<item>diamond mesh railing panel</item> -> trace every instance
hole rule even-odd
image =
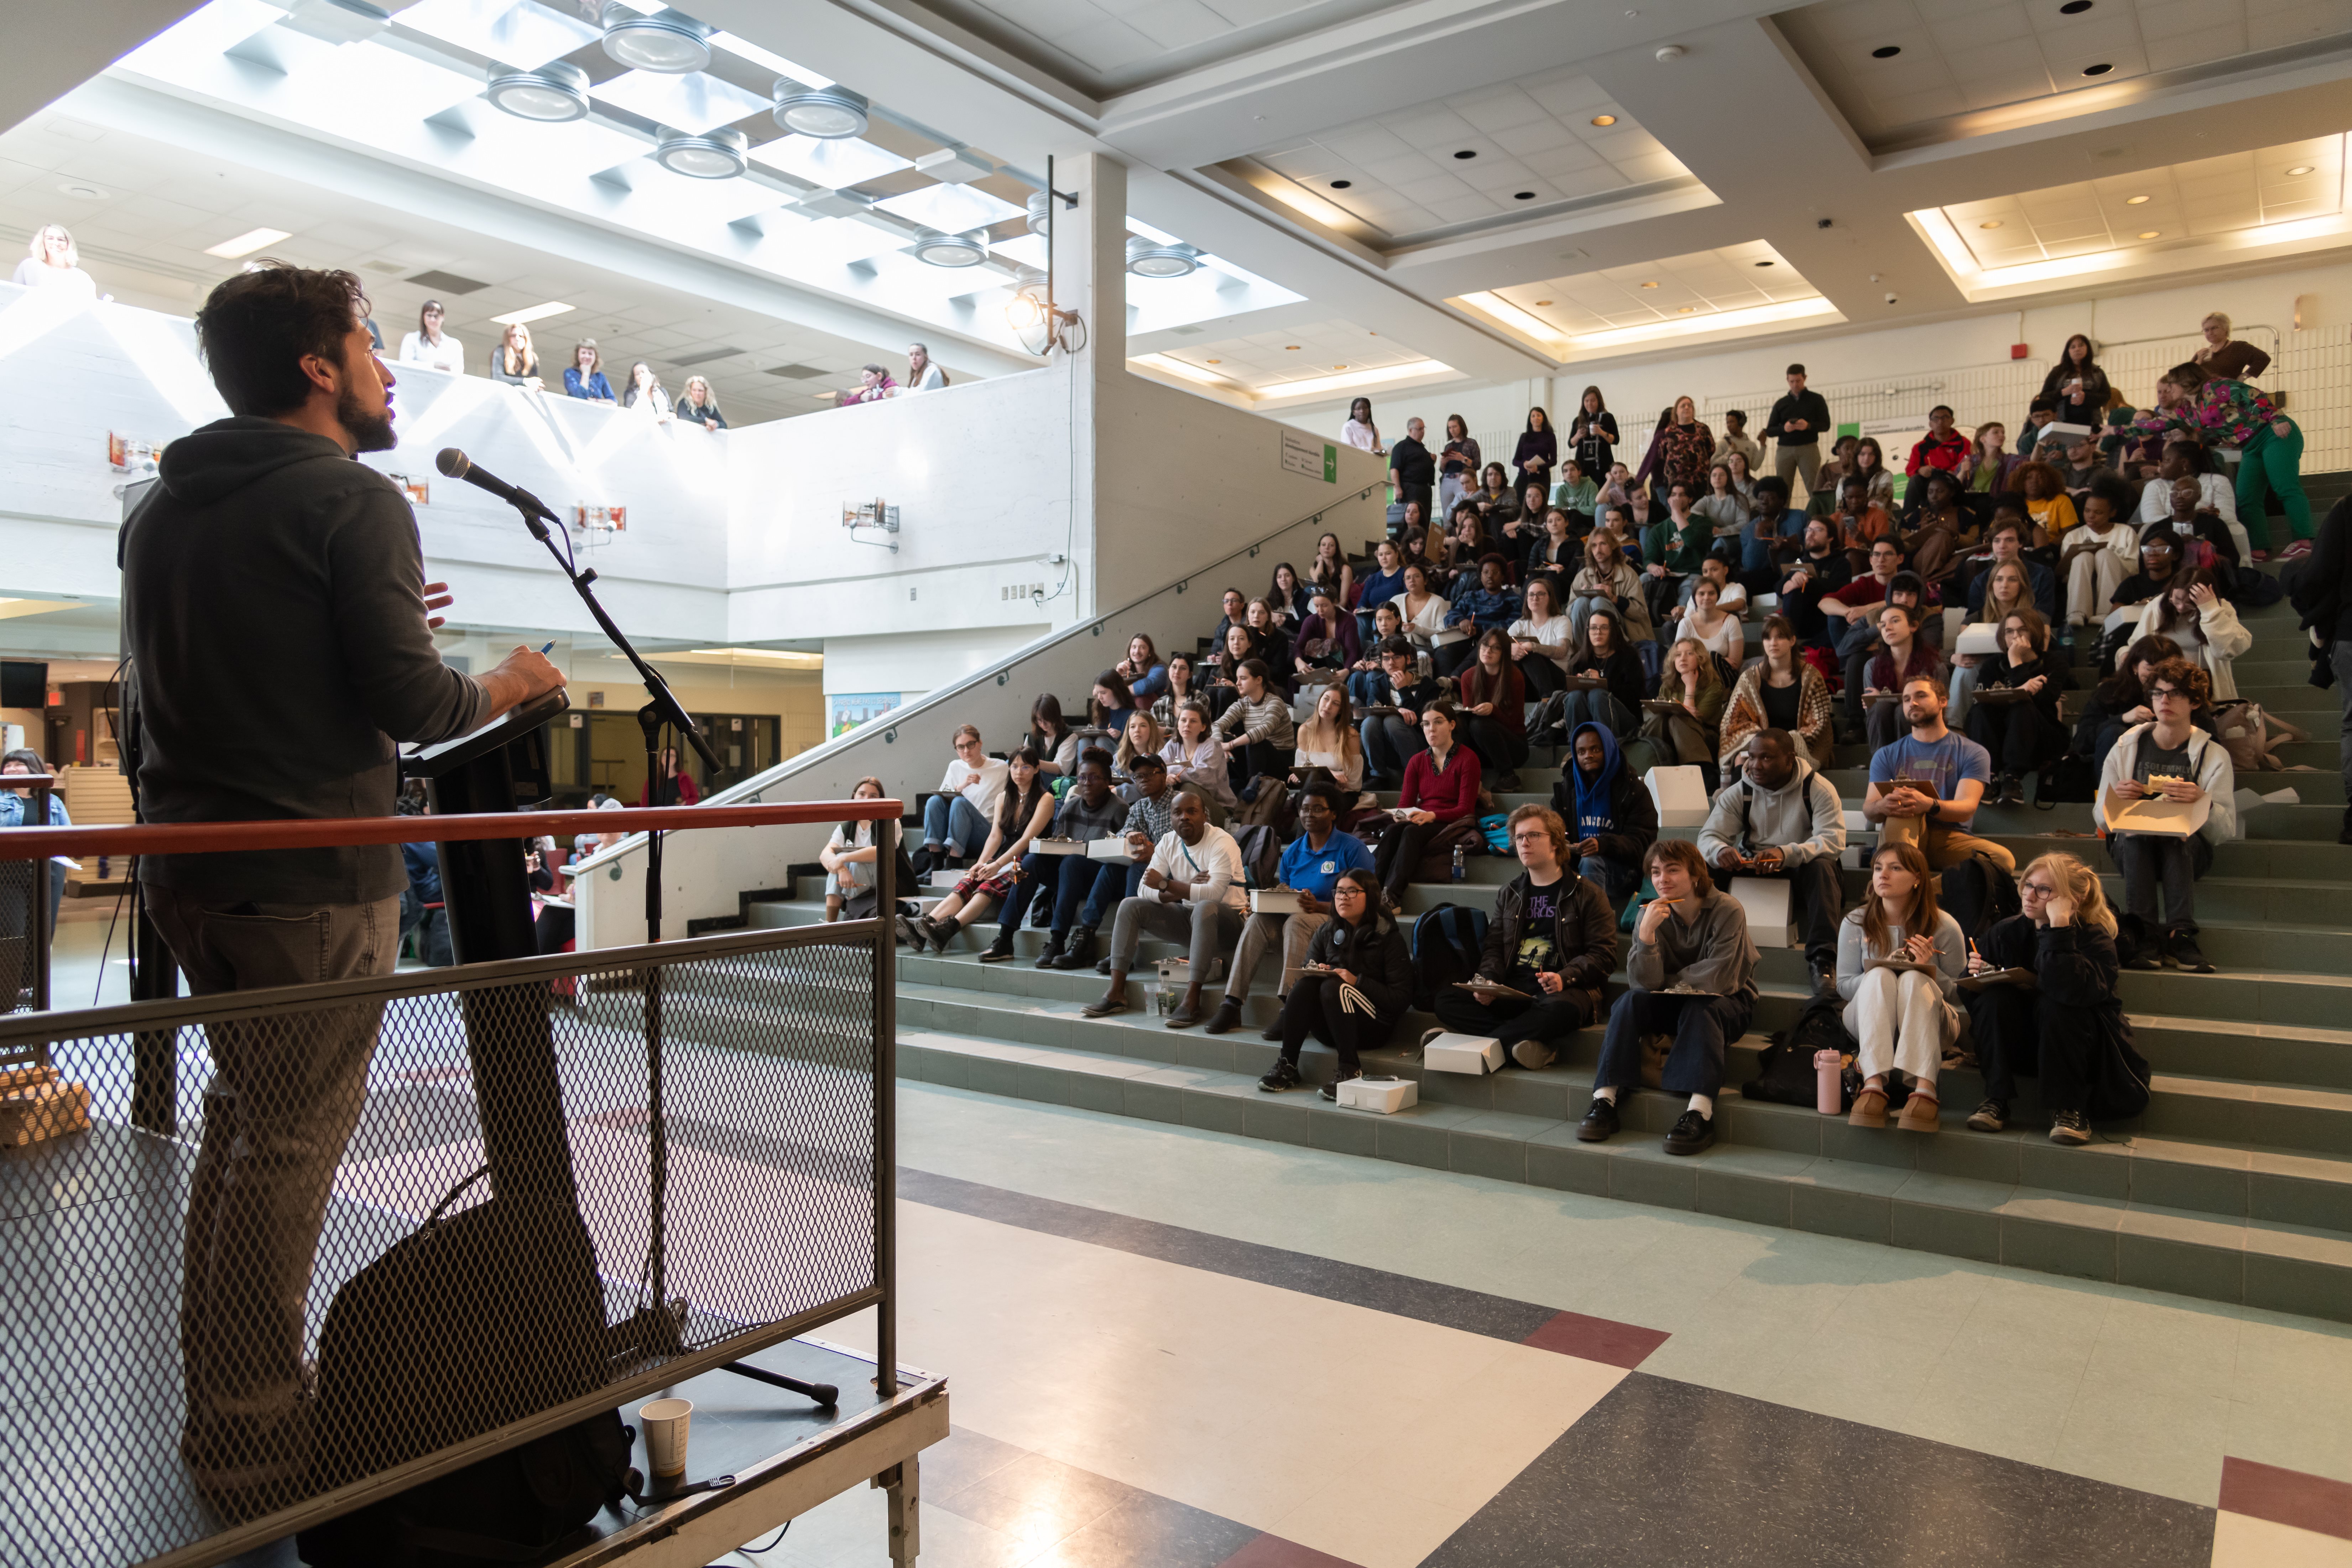
[[[0,1309],[10,1343],[0,1362],[0,1563],[131,1563],[191,1552],[268,1514],[275,1532],[399,1488],[383,1476],[485,1432],[593,1399],[600,1409],[868,1304],[877,1293],[877,1173],[887,1169],[875,924],[857,922],[414,973],[316,987],[20,1018],[0,1026],[0,1068],[54,1068],[67,1116],[86,1086],[89,1124],[0,1155]]]
[[[17,1011],[34,1007],[40,952],[33,941],[36,915],[32,903],[37,893],[46,898],[49,869],[46,861],[0,861],[0,1012]]]

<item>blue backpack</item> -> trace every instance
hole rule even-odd
[[[1476,822],[1487,853],[1496,856],[1506,856],[1512,853],[1507,826],[1507,816],[1504,814],[1496,813],[1480,816]]]
[[[1410,944],[1413,974],[1414,1005],[1425,1011],[1433,1007],[1435,995],[1458,982],[1466,981],[1476,973],[1487,930],[1487,917],[1483,910],[1444,902],[1421,915],[1414,921]]]

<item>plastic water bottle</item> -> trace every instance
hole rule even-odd
[[[1457,844],[1453,848],[1451,865],[1451,880],[1458,883],[1465,880],[1466,875],[1465,850],[1464,846]]]

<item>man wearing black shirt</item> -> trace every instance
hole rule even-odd
[[[1435,459],[1423,442],[1424,422],[1417,417],[1407,420],[1407,435],[1391,446],[1388,480],[1395,489],[1398,502],[1420,501],[1424,517],[1429,512],[1435,479]]]
[[[1836,545],[1829,521],[1817,516],[1807,521],[1801,552],[1789,567],[1779,590],[1781,608],[1804,644],[1826,643],[1829,618],[1820,605],[1823,596],[1845,585],[1853,576],[1846,552]]]
[[[1565,819],[1547,806],[1523,805],[1511,814],[1507,828],[1524,872],[1498,893],[1477,970],[1480,978],[1521,992],[1522,996],[1486,996],[1448,987],[1436,993],[1433,1006],[1444,1030],[1498,1039],[1520,1067],[1539,1070],[1556,1059],[1556,1042],[1601,1016],[1603,988],[1618,960],[1617,923],[1606,894],[1566,859],[1570,847]]]
[[[1833,424],[1825,399],[1807,388],[1805,365],[1792,363],[1786,371],[1789,393],[1774,402],[1763,436],[1777,441],[1776,471],[1784,483],[1794,474],[1801,474],[1809,494],[1814,489],[1820,464],[1818,439],[1824,431],[1833,431]]]

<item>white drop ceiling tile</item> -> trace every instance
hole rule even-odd
[[[1337,171],[1342,161],[1328,149],[1314,142],[1308,142],[1297,148],[1269,153],[1263,153],[1255,155],[1258,162],[1290,179],[1303,183],[1325,178]]]
[[[2261,207],[2260,219],[2264,224],[2294,221],[2304,218],[2332,215],[2340,209],[2340,203],[2331,199],[2311,198],[2303,200],[2265,201]]]
[[[1550,181],[1565,198],[1573,199],[1600,195],[1622,189],[1632,183],[1624,174],[1605,165],[1549,175]]]
[[[1478,140],[1475,127],[1444,106],[1423,106],[1380,118],[1381,122],[1409,145],[1427,153],[1447,154],[1459,148],[1473,144]]]
[[[1425,205],[1437,201],[1454,199],[1475,194],[1472,187],[1450,173],[1440,173],[1399,187],[1399,194],[1418,205]]]
[[[1152,0],[1151,4],[1126,12],[1124,20],[1165,50],[1180,49],[1221,37],[1232,30],[1230,24],[1198,0]]]
[[[1473,189],[1486,194],[1512,191],[1525,187],[1528,182],[1535,177],[1532,170],[1517,160],[1498,157],[1492,159],[1483,158],[1464,164],[1459,176]]]
[[[1360,122],[1318,138],[1341,158],[1359,166],[1366,166],[1378,160],[1414,153],[1420,150],[1386,127],[1370,122]]]
[[[1549,119],[1548,111],[1527,94],[1515,87],[1495,92],[1483,100],[1461,99],[1452,100],[1456,112],[1467,124],[1490,136],[1499,132]]]
[[[1123,21],[1103,14],[1096,22],[1052,36],[1060,49],[1099,73],[1150,58],[1160,52],[1151,40]]]
[[[1608,90],[1593,79],[1580,70],[1568,69],[1530,79],[1520,84],[1528,96],[1548,111],[1564,119],[1574,117],[1585,119],[1612,108]]]
[[[1525,154],[1522,159],[1528,166],[1545,177],[1559,179],[1591,171],[1608,169],[1608,163],[1598,153],[1578,142]]]
[[[1874,45],[1856,44],[1859,58],[1852,65],[1858,83],[1874,100],[1886,100],[1927,88],[1948,85],[1952,71],[1923,30],[1897,38],[1882,38],[1873,34]],[[1876,43],[1901,47],[1901,55],[1883,59],[1873,58],[1870,50]]]
[[[1573,133],[1558,121],[1547,115],[1528,123],[1492,132],[1494,142],[1500,149],[1517,157],[1581,144]]]
[[[1431,209],[1444,223],[1468,222],[1493,216],[1498,209],[1496,205],[1488,195],[1474,195],[1444,199],[1428,204]]]
[[[1686,168],[1670,153],[1663,152],[1633,158],[1620,165],[1621,171],[1629,180],[1641,183],[1675,178],[1687,174]]]
[[[1989,43],[2031,38],[2034,33],[2029,7],[2016,0],[2005,3],[1964,8],[1936,8],[1926,17],[1927,27],[1940,47],[1948,51],[1961,50]]]
[[[1374,180],[1402,190],[1415,181],[1425,180],[1447,172],[1454,160],[1442,163],[1418,152],[1408,152],[1368,162],[1361,165],[1364,174]]]

